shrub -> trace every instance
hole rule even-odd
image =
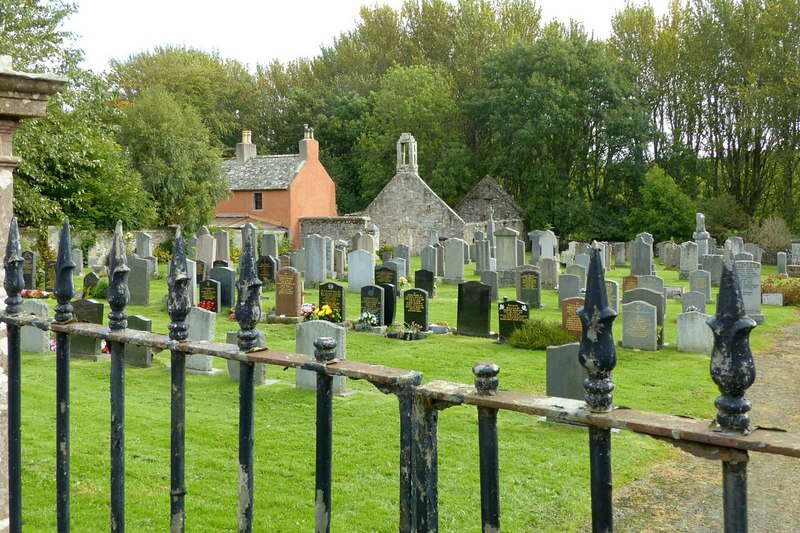
[[[513,347],[534,350],[542,350],[549,346],[558,345],[575,342],[575,339],[558,324],[537,319],[530,319],[521,327],[513,332],[507,343]]]
[[[97,283],[87,296],[94,299],[106,299],[108,290],[109,281],[108,277],[100,277]]]
[[[790,248],[792,236],[790,228],[783,218],[774,216],[768,218],[761,223],[752,235],[753,242],[762,245],[765,249],[784,250]]]
[[[774,276],[770,275],[762,284],[762,293],[779,293],[783,294],[783,301],[784,305],[800,305],[800,278],[790,278],[783,275]]]
[[[169,239],[159,244],[153,251],[153,256],[157,258],[159,262],[167,262],[171,261],[172,257],[172,250],[174,246],[174,236]]]
[[[293,252],[293,247],[291,242],[285,234],[279,242],[278,249],[279,255],[287,254]]]

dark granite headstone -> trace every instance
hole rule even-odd
[[[470,281],[458,285],[457,330],[458,334],[473,336],[489,336],[491,319],[491,287],[477,281]]]
[[[429,297],[434,297],[434,281],[435,279],[434,272],[427,270],[421,270],[415,271],[415,288],[421,289],[426,291]]]
[[[428,330],[429,322],[428,293],[422,289],[415,288],[406,290],[403,294],[404,316],[404,323],[408,325],[417,324],[422,332]]]
[[[70,343],[71,347],[70,354],[71,357],[86,358],[96,361],[102,359],[109,358],[108,354],[102,354],[101,339],[77,335],[72,335]],[[98,324],[102,324],[104,316],[104,304],[100,302],[90,299],[80,299],[72,302],[74,316],[77,321]]]
[[[221,267],[229,268],[229,261],[223,260],[214,260],[212,264],[212,268],[216,268]]]
[[[398,274],[396,269],[397,268],[393,269],[388,266],[382,266],[376,267],[374,276],[376,285],[388,284],[398,287]]]
[[[579,351],[580,343],[576,342],[557,346],[549,346],[546,350],[546,395],[553,397],[569,398],[576,400],[584,400],[586,392],[583,385],[584,381],[588,376],[586,369],[579,362]]]
[[[152,364],[152,360],[153,350],[148,347],[135,345],[126,343],[124,346],[124,355],[126,364],[139,367],[149,368]],[[140,315],[133,315],[128,317],[128,329],[152,332],[152,320]]]
[[[258,276],[264,285],[275,283],[275,278],[278,267],[278,262],[274,257],[268,256],[260,256],[257,264]]]
[[[394,284],[376,284],[384,289],[384,325],[390,326],[394,324],[396,313],[396,289]]]
[[[376,285],[366,285],[361,288],[361,314],[368,312],[372,314],[377,318],[378,322],[376,326],[384,326],[384,288]]]
[[[22,255],[24,261],[23,264],[23,270],[24,288],[32,290],[36,288],[36,277],[38,266],[38,253],[31,251],[25,251]]]
[[[529,319],[529,313],[530,305],[522,301],[505,299],[498,303],[499,333],[500,340],[507,340],[513,333],[517,329],[523,326],[525,322]]]
[[[342,322],[346,320],[346,299],[345,288],[338,284],[331,282],[330,282],[319,285],[319,302],[318,309],[321,309],[324,305],[328,305],[333,310],[338,310],[341,316],[341,320]]]
[[[220,294],[221,290],[220,286],[220,282],[212,279],[207,279],[199,282],[199,297],[197,306],[208,311],[218,313],[220,309]]]
[[[233,269],[223,266],[216,266],[209,271],[209,278],[220,282],[220,306],[225,307],[232,307],[234,304],[235,280],[235,272]]]

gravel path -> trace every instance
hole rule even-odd
[[[644,478],[614,492],[615,531],[658,532],[723,532],[721,463],[697,458],[681,451],[679,458],[662,464]],[[783,328],[771,349],[754,354],[757,376],[755,384],[749,389],[747,396],[752,402],[751,421],[758,426],[782,428],[800,434],[800,389],[797,382],[800,377],[800,326],[795,324]],[[751,452],[748,474],[749,531],[754,532],[800,532],[800,459],[783,457]]]

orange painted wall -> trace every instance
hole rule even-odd
[[[248,214],[265,219],[272,220],[286,227],[291,227],[290,190],[268,190],[262,191],[262,210],[258,211],[253,209],[253,191],[247,191],[233,191],[232,197],[219,203],[216,208],[216,214]]]
[[[310,216],[336,216],[336,186],[321,163],[317,160],[306,161],[301,171],[290,187],[291,201],[291,235],[295,248],[299,248],[299,218]]]

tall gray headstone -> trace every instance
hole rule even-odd
[[[690,291],[700,292],[704,294],[706,299],[706,303],[712,302],[711,295],[711,276],[710,272],[703,270],[696,270],[689,273],[689,283]]]
[[[698,257],[702,259],[702,256],[715,253],[710,244],[710,235],[705,228],[705,218],[703,213],[696,213],[696,228],[693,234],[693,240],[698,244]]]
[[[228,263],[228,267],[232,267],[230,255],[230,240],[228,231],[220,229],[214,234],[216,255],[215,261],[224,261]]]
[[[405,268],[404,272],[402,274],[403,276],[408,278],[410,273],[410,262],[411,260],[410,247],[404,244],[398,244],[395,249],[395,258],[402,259],[404,260]]]
[[[255,363],[254,368],[254,385],[263,385],[267,384],[267,365],[263,363]],[[239,361],[227,360],[228,373],[231,381],[239,382],[240,376],[241,364]],[[263,330],[256,329],[257,334],[256,345],[257,348],[266,348],[266,339]],[[226,334],[226,344],[238,345],[238,338],[237,331],[228,331]]]
[[[658,347],[657,338],[657,320],[656,316],[657,312],[656,307],[644,301],[634,301],[622,305],[623,313],[622,317],[623,323],[623,332],[622,345],[626,348],[637,349],[651,351],[656,351]]]
[[[723,266],[723,255],[719,254],[708,254],[700,257],[702,270],[708,271],[710,273],[712,286],[718,287],[720,284]]]
[[[498,273],[495,271],[486,270],[481,273],[481,277],[480,282],[490,287],[490,297],[491,301],[498,301],[498,290],[499,284]]]
[[[531,252],[530,263],[536,265],[541,257],[540,238],[543,232],[539,230],[534,230],[528,233],[531,244]]]
[[[375,255],[365,250],[356,250],[348,253],[348,292],[355,292],[360,294],[362,287],[368,285],[374,285]]]
[[[580,343],[576,342],[557,346],[548,346],[546,350],[546,394],[552,397],[567,398],[583,401],[586,393],[583,384],[588,375],[586,370],[579,362],[579,351]]]
[[[125,363],[132,366],[147,368],[152,366],[153,349],[145,346],[139,346],[127,343],[124,346],[124,355]],[[128,317],[128,329],[140,331],[152,332],[152,320],[140,315],[133,315]]]
[[[688,274],[697,269],[699,265],[698,246],[695,242],[688,241],[681,244],[679,271],[679,279],[688,279]]]
[[[40,353],[48,353],[50,350],[50,336],[48,331],[44,331],[38,328],[30,326],[23,326],[20,333],[21,341],[21,349],[23,352]],[[49,315],[49,305],[43,300],[25,298],[22,303],[22,313],[34,315],[40,318],[47,318]]]
[[[580,289],[584,289],[586,285],[587,268],[580,264],[574,263],[566,267],[566,274],[570,274],[575,275],[579,278],[580,284]]]
[[[714,342],[714,336],[712,331],[706,322],[708,316],[702,312],[696,311],[692,311],[677,314],[677,351],[682,352],[701,353],[711,355]]]
[[[456,285],[465,281],[464,272],[463,253],[465,243],[462,239],[452,238],[445,241],[445,273],[443,283]]]
[[[560,274],[560,266],[557,259],[553,257],[548,258],[542,258],[539,263],[542,275],[542,288],[550,290],[555,289],[558,283],[558,279]]]
[[[135,255],[128,255],[127,260],[130,271],[128,281],[130,294],[129,305],[149,305],[150,301],[150,264],[147,260],[139,258]]]
[[[645,233],[641,233],[637,235],[632,248],[631,263],[631,275],[635,275],[639,276],[646,275],[651,275],[654,273],[653,260],[653,240],[652,235]]]
[[[558,258],[558,240],[554,233],[550,230],[546,230],[541,234],[539,239],[541,259],[552,258]]]
[[[431,271],[435,275],[438,270],[437,266],[438,260],[436,249],[431,245],[426,245],[421,251],[421,269]]]
[[[315,287],[327,281],[326,271],[327,265],[327,251],[324,238],[316,234],[312,234],[305,239],[305,257],[306,263],[304,287]]]
[[[559,309],[561,308],[563,300],[569,298],[578,297],[580,294],[580,279],[577,275],[571,274],[565,274],[558,277],[558,295]]]
[[[264,233],[261,240],[262,246],[261,255],[271,256],[277,258],[279,255],[278,251],[279,249],[279,236],[274,233]]]
[[[314,356],[314,340],[321,337],[333,337],[336,341],[336,355],[338,359],[346,359],[346,329],[342,327],[323,320],[314,320],[298,324],[296,328],[296,345],[295,349],[297,353]],[[316,390],[317,376],[316,372],[305,370],[297,368],[296,373],[296,385],[297,389]],[[340,395],[347,393],[347,379],[343,376],[333,376],[333,394]]]
[[[777,252],[777,274],[787,275],[788,270],[787,267],[787,256],[785,252]]]
[[[761,289],[762,284],[761,277],[761,264],[754,261],[736,261],[735,266],[739,279],[744,306],[745,313],[759,324],[764,324],[765,317],[761,309],[762,302]]]
[[[192,307],[188,313],[186,321],[188,329],[188,340],[195,341],[205,341],[210,342],[214,341],[216,321],[216,313],[197,307]],[[200,354],[190,354],[186,356],[186,369],[197,372],[211,373],[213,369],[212,360],[212,356]]]
[[[619,313],[619,283],[614,280],[610,280],[606,279],[605,283],[606,287],[606,291],[608,299],[608,304],[615,312]]]
[[[495,240],[495,257],[497,261],[497,271],[515,270],[517,266],[517,250],[516,243],[519,233],[514,229],[506,227],[498,230],[494,232]]]

